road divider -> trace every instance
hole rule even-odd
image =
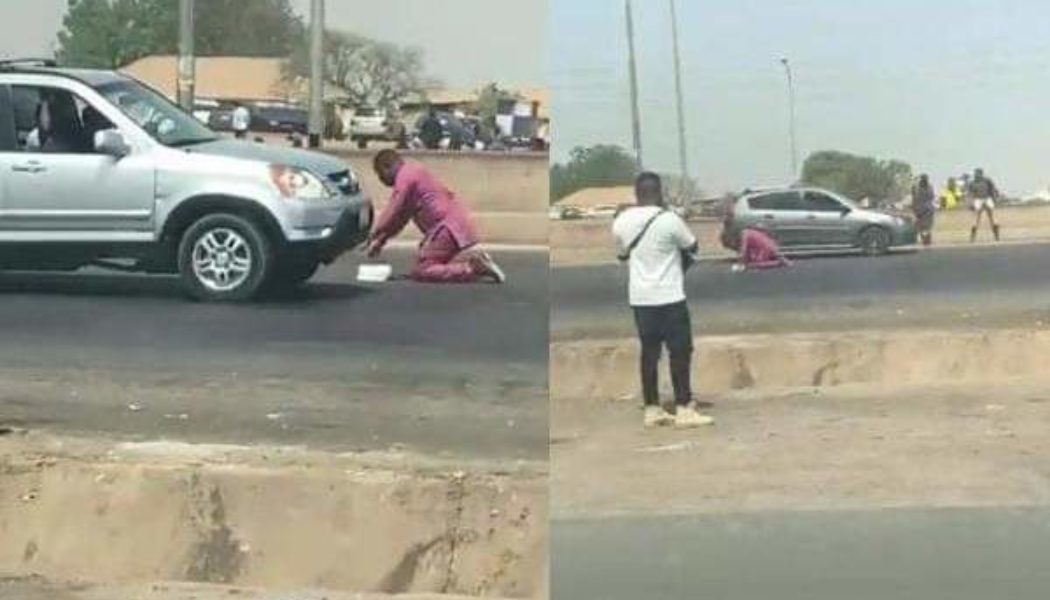
[[[431,593],[514,598],[538,597],[545,588],[547,524],[546,472],[530,469],[453,471],[437,468],[396,468],[346,455],[330,455],[290,449],[267,449],[163,443],[113,444],[11,431],[0,438],[0,532],[0,573],[110,584],[133,582],[174,581],[281,589],[323,589],[394,594]]]
[[[977,331],[955,330],[907,331],[861,331],[829,333],[697,337],[694,364],[695,386],[700,396],[724,393],[736,390],[829,387],[856,384],[887,388],[938,383],[984,383],[1013,378],[1050,378],[1045,359],[1050,355],[1050,331],[1041,326],[1036,329],[1018,329]],[[638,341],[631,339],[554,342],[550,348],[551,400],[613,400],[636,395],[638,387]]]

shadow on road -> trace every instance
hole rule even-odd
[[[56,273],[6,272],[0,275],[0,294],[37,294],[63,296],[106,297],[136,299],[148,298],[177,300],[187,302],[192,301],[184,292],[178,279],[172,276],[120,275],[82,273]],[[254,303],[259,304],[304,304],[332,300],[352,300],[375,293],[375,289],[349,284],[325,283],[308,284],[297,288],[267,291]]]

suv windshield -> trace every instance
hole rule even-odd
[[[104,84],[95,88],[105,97],[139,125],[157,141],[167,146],[174,147],[216,140],[219,136],[203,125],[195,118],[160,94],[132,80],[123,80]]]

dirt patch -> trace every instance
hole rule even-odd
[[[875,390],[911,385],[922,385],[949,382],[987,383],[1015,379],[1050,381],[1044,357],[1050,354],[1050,330],[1015,329],[1011,330],[931,331],[860,331],[837,333],[719,336],[697,338],[694,377],[700,395],[716,395],[735,390],[760,390],[802,387],[832,388],[849,384],[864,384]],[[598,402],[637,395],[638,342],[634,339],[555,342],[550,349],[551,397],[553,401]]]
[[[414,469],[389,469],[399,459],[325,454],[292,449],[172,444],[119,444],[30,433],[0,437],[0,561],[0,572],[111,582],[172,580],[207,584],[218,583],[269,589],[321,589],[392,593],[435,593],[522,598],[539,596],[545,588],[547,523],[546,516],[546,475],[542,465],[521,464],[520,469],[452,471],[436,465]]]

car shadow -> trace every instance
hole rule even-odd
[[[178,278],[164,275],[138,275],[78,273],[5,272],[0,275],[0,296],[7,294],[19,294],[140,299],[176,300],[182,302],[192,302],[184,291]],[[375,293],[376,289],[352,284],[309,282],[297,288],[282,290],[267,290],[253,303],[264,305],[308,304],[334,300],[339,301],[352,300]]]

